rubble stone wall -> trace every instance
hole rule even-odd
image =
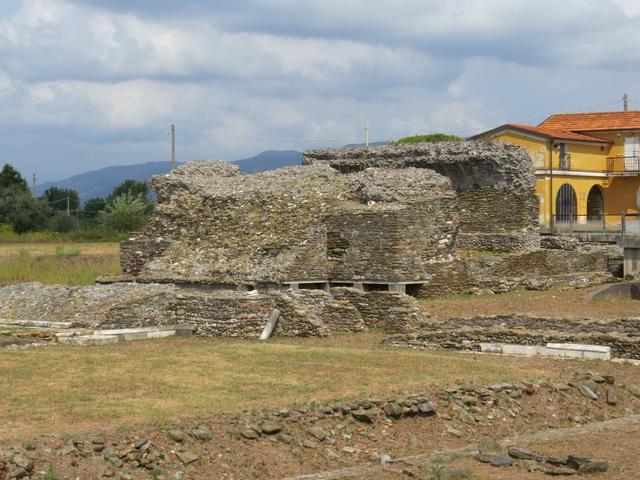
[[[415,348],[439,348],[473,350],[480,350],[480,343],[503,343],[525,345],[544,345],[548,343],[580,343],[610,346],[615,356],[631,358],[640,358],[640,319],[632,318],[607,321],[599,321],[583,319],[548,317],[538,317],[522,315],[498,315],[467,318],[453,318],[443,321],[423,322],[419,330],[406,334],[396,335],[388,339],[388,343],[395,346]]]
[[[389,282],[428,280],[426,271],[434,257],[447,253],[452,249],[458,218],[456,206],[457,196],[448,179],[430,170],[409,168],[401,170],[375,169],[344,175],[327,165],[292,167],[245,176],[219,162],[205,161],[182,166],[169,175],[154,177],[152,184],[158,195],[158,205],[148,226],[136,240],[123,244],[123,267],[127,272],[136,273],[138,282],[166,282],[200,284],[256,285],[303,281],[331,281],[376,280]],[[162,239],[162,252],[158,246],[158,239]]]
[[[327,259],[329,263],[329,278],[338,280],[363,280],[389,282],[399,281],[424,280],[429,279],[429,272],[434,260],[449,252],[454,239],[457,222],[451,220],[456,217],[455,204],[451,199],[397,208],[368,208],[357,211],[351,209],[332,215],[328,220]]]
[[[380,327],[391,333],[407,332],[416,327],[421,319],[416,300],[406,294],[379,292],[366,293],[355,289],[337,288],[330,293],[321,290],[251,291],[220,290],[195,287],[185,288],[170,284],[145,284],[126,283],[80,287],[47,286],[40,284],[23,284],[0,288],[0,319],[72,322],[78,327],[105,328],[125,328],[183,324],[193,325],[196,335],[247,338],[258,338],[275,308],[280,314],[274,336],[322,336],[337,332],[359,332],[371,327]]]
[[[272,297],[265,295],[249,295],[245,293],[230,292],[216,293],[190,291],[186,293],[179,293],[174,301],[167,307],[167,314],[173,323],[184,323],[194,325],[196,335],[246,338],[258,338],[264,328],[271,313],[275,307],[275,303]]]
[[[502,251],[510,251],[539,246],[538,227],[538,198],[534,192],[535,181],[531,161],[526,151],[517,146],[483,142],[444,142],[407,145],[388,145],[379,147],[359,148],[327,149],[307,151],[303,157],[303,164],[325,163],[344,173],[350,173],[372,167],[394,169],[419,168],[430,169],[450,179],[458,195],[458,210],[460,214],[460,225],[457,246],[461,248],[478,248]]]
[[[509,253],[495,254],[479,254],[479,252],[460,252],[452,262],[433,265],[430,271],[433,278],[420,289],[418,296],[432,296],[471,293],[486,289],[499,293],[513,290],[517,288],[540,289],[547,289],[556,284],[566,284],[578,286],[590,283],[600,283],[613,280],[614,276],[619,275],[620,251],[617,247],[592,247],[588,249],[559,250],[545,249],[535,249]]]
[[[162,239],[148,240],[134,238],[120,242],[120,262],[123,272],[134,275],[138,274],[143,266],[157,257],[163,254],[169,246],[170,242]]]
[[[347,302],[358,310],[366,327],[383,329],[387,333],[398,333],[410,331],[416,328],[422,320],[420,309],[416,300],[412,296],[394,292],[363,292],[357,289],[346,287],[331,288],[331,294],[335,299]]]

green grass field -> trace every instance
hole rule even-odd
[[[118,243],[38,243],[0,243],[0,285],[4,285],[35,281],[47,284],[78,285],[89,285],[95,283],[96,278],[103,274],[116,273],[120,272]]]
[[[18,234],[13,232],[4,231],[0,231],[0,244],[31,243],[69,243],[92,242],[118,242],[124,240],[131,235],[127,233],[109,232],[97,229],[91,230],[80,230],[69,232],[31,232]]]

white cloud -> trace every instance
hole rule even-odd
[[[479,0],[366,2],[362,0],[205,1],[199,0],[138,2],[95,0],[24,0],[21,8],[0,19],[0,126],[11,126],[14,136],[0,132],[0,140],[15,147],[16,158],[28,158],[38,141],[15,144],[16,132],[37,138],[50,129],[74,147],[51,149],[66,168],[87,169],[87,164],[73,163],[79,152],[93,150],[97,143],[119,141],[175,122],[178,126],[179,157],[206,156],[232,159],[250,155],[267,148],[307,148],[321,145],[313,141],[277,139],[338,139],[351,142],[362,139],[365,118],[370,120],[373,138],[394,137],[428,131],[448,131],[465,135],[508,121],[535,121],[542,116],[619,97],[639,84],[639,8],[636,1],[618,0]],[[138,148],[117,158],[105,157],[103,162],[147,161]],[[165,137],[148,153],[166,152]]]

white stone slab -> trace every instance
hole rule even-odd
[[[25,320],[4,320],[4,319],[0,321],[0,326],[9,326],[13,327],[17,326],[24,327],[52,328],[61,329],[66,329],[71,328],[73,322],[55,322],[47,321]]]
[[[127,341],[149,339],[158,338],[162,338],[175,335],[176,334],[175,330],[163,330],[161,331],[142,332],[126,333],[118,336]]]
[[[481,351],[487,353],[516,355],[533,356],[538,355],[543,356],[563,358],[590,359],[611,360],[611,348],[607,346],[576,344],[556,344],[550,343],[545,346],[492,343],[480,343],[480,347]]]
[[[607,346],[597,345],[582,344],[572,343],[547,343],[546,346],[548,348],[566,350],[573,350],[593,352],[604,353],[611,354],[611,347]]]
[[[58,339],[59,343],[65,344],[76,345],[101,345],[118,343],[120,341],[117,336],[103,335],[89,335],[85,336],[79,336],[59,337]]]
[[[539,355],[540,351],[538,346],[525,345],[509,344],[503,344],[502,346],[503,354],[509,354],[530,356]]]
[[[482,352],[491,353],[501,354],[503,353],[502,344],[494,343],[480,343],[480,347]]]
[[[113,329],[95,330],[95,334],[110,335],[134,334],[143,333],[149,333],[161,331],[173,331],[175,334],[175,326],[156,326],[152,327],[129,328],[121,329]]]

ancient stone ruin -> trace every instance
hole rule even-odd
[[[499,143],[459,142],[307,151],[302,165],[254,174],[241,174],[236,166],[220,161],[195,161],[150,181],[159,201],[150,222],[140,234],[121,244],[121,264],[126,275],[101,281],[120,285],[119,301],[103,302],[114,297],[104,285],[63,291],[35,286],[45,300],[29,304],[14,290],[4,291],[7,318],[36,317],[43,304],[55,315],[57,298],[81,298],[98,309],[86,315],[92,325],[117,327],[192,323],[197,334],[256,338],[276,311],[279,315],[275,335],[325,335],[334,331],[356,331],[377,327],[396,334],[415,332],[425,321],[413,297],[484,291],[501,292],[518,288],[545,289],[559,283],[577,285],[606,281],[620,265],[616,247],[582,247],[550,237],[541,245],[537,222],[538,207],[530,156],[521,148]]]
[[[349,148],[306,151],[302,163],[309,164],[325,163],[346,174],[372,168],[400,169],[409,174],[406,169],[424,169],[431,170],[449,179],[457,195],[456,207],[460,217],[460,225],[457,233],[456,246],[460,248],[513,251],[539,246],[538,225],[538,199],[534,192],[535,180],[529,155],[522,149],[513,145],[478,142],[446,142],[437,144],[390,145],[366,149]]]
[[[346,176],[327,165],[300,166],[252,175],[241,175],[234,166],[220,162],[201,162],[180,167],[171,175],[153,178],[152,183],[158,194],[158,207],[149,227],[135,240],[123,244],[123,269],[137,276],[138,281],[199,284],[248,289],[278,288],[284,286],[357,286],[366,290],[385,289],[402,292],[407,284],[424,284],[429,278],[432,264],[447,260],[457,228],[456,195],[448,179],[430,170],[413,168],[398,170],[372,168]]]

